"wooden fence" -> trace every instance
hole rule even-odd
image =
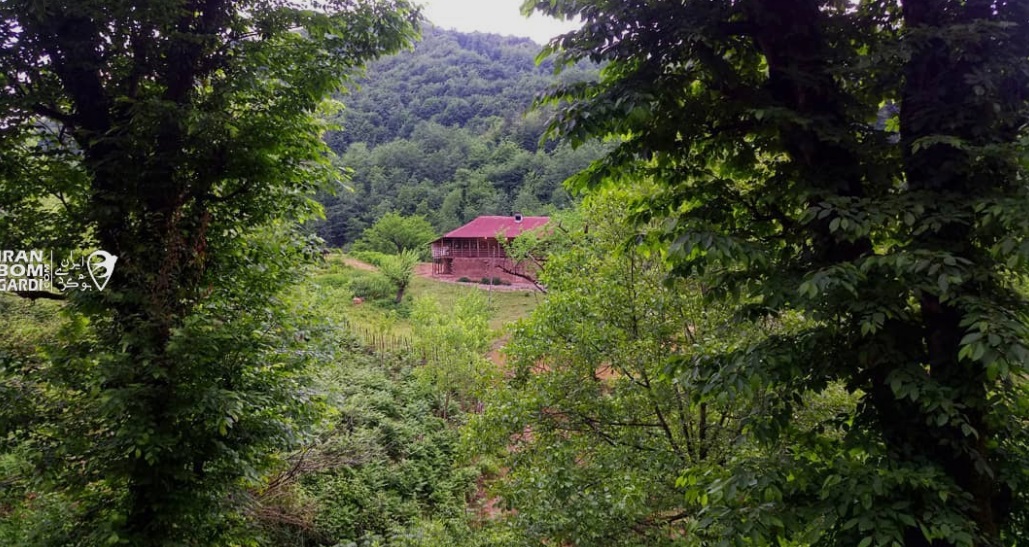
[[[355,325],[346,318],[343,322],[342,327],[354,335],[363,348],[369,352],[377,355],[396,354],[403,352],[414,352],[413,337],[403,336],[381,331],[364,325]],[[439,363],[441,359],[439,348],[435,347],[427,350],[423,348],[418,355],[421,364],[432,363]]]

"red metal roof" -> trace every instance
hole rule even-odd
[[[525,232],[547,224],[549,217],[543,217],[523,216],[521,222],[516,222],[514,216],[480,216],[472,221],[444,235],[443,238],[493,238],[502,233],[508,238],[513,238]]]

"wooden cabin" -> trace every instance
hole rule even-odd
[[[524,266],[509,259],[498,239],[503,236],[508,242],[524,232],[535,229],[548,223],[550,217],[536,217],[517,214],[513,216],[481,216],[431,242],[433,262],[433,275],[440,276],[466,277],[475,282],[484,277],[490,278],[497,277],[513,283],[525,283],[524,279],[503,271],[523,272]]]

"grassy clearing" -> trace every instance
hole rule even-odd
[[[353,304],[354,293],[349,289],[355,284],[369,284],[379,274],[339,254],[332,254],[327,257],[324,265],[312,276],[311,283],[324,298],[336,302],[336,306],[328,306],[335,317],[346,320],[359,332],[400,337],[410,337],[411,325],[407,318],[411,300],[428,297],[438,301],[442,309],[450,309],[461,296],[473,291],[479,291],[487,296],[490,303],[490,327],[499,338],[508,324],[529,314],[541,300],[542,296],[539,292],[495,290],[489,292],[488,287],[472,284],[445,283],[416,276],[408,290],[404,303],[397,305],[391,303],[389,298],[373,299],[358,305]]]
[[[490,322],[490,328],[499,333],[510,323],[529,314],[539,302],[542,295],[535,291],[507,291],[497,290],[489,292],[487,286],[477,286],[473,284],[465,284],[445,283],[423,278],[416,278],[412,284],[412,293],[417,296],[434,298],[439,301],[443,309],[450,308],[457,299],[471,291],[479,291],[489,296],[491,313]]]

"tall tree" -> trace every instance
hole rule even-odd
[[[431,224],[423,216],[416,216],[406,217],[394,212],[389,212],[382,216],[370,227],[363,232],[362,238],[353,245],[354,250],[371,251],[393,255],[398,255],[408,251],[413,252],[416,258],[427,255],[429,242],[436,238],[436,233]]]
[[[647,253],[624,242],[633,240],[640,230],[624,221],[629,193],[620,191],[591,196],[576,211],[583,219],[574,228],[571,222],[540,236],[549,252],[540,277],[548,289],[547,296],[528,319],[518,322],[507,348],[509,380],[489,395],[485,412],[471,420],[467,442],[480,451],[498,455],[505,470],[495,486],[512,511],[507,520],[515,534],[527,544],[548,542],[586,546],[682,545],[684,536],[699,544],[720,538],[695,530],[696,503],[686,501],[676,476],[684,467],[719,466],[735,451],[750,447],[735,443],[744,422],[738,419],[769,395],[760,386],[750,398],[694,402],[689,387],[664,371],[675,360],[743,344],[763,329],[746,329],[732,322],[726,308],[705,307],[698,284],[680,279],[667,284],[668,267],[660,253]]]
[[[793,311],[813,322],[796,333],[775,336],[717,358],[683,361],[678,368],[683,381],[698,382],[701,398],[737,393],[745,381],[771,384],[781,397],[770,416],[752,416],[747,431],[770,446],[789,439],[792,450],[737,454],[729,472],[685,473],[707,504],[701,522],[725,530],[727,537],[780,538],[836,544],[989,545],[1013,541],[1024,534],[1027,395],[1026,265],[1027,197],[1023,165],[1029,79],[1029,3],[1018,0],[993,2],[773,0],[639,3],[526,1],[525,9],[584,20],[581,29],[554,40],[549,47],[560,65],[586,58],[607,63],[601,83],[568,86],[549,97],[561,107],[550,129],[579,142],[604,135],[619,138],[619,147],[577,178],[579,188],[650,178],[663,189],[638,204],[638,220],[666,219],[646,241],[668,251],[678,274],[700,276],[714,297],[732,296],[744,318],[774,321]],[[841,439],[799,429],[793,418],[809,397],[837,380],[861,399],[854,413],[824,424],[824,431],[846,430]]]
[[[256,476],[271,449],[298,441],[307,409],[296,364],[287,357],[289,323],[277,298],[312,249],[292,225],[318,212],[310,193],[337,177],[321,139],[321,102],[367,60],[402,47],[415,37],[418,12],[405,0],[198,0],[51,2],[12,0],[0,3],[0,142],[3,247],[101,248],[119,257],[106,291],[69,294],[69,312],[84,319],[63,350],[55,352],[53,366],[87,418],[60,424],[50,465],[63,461],[66,485],[76,476],[87,539],[137,545],[222,543],[239,506],[240,489]],[[26,221],[40,226],[31,233],[13,229]]]

